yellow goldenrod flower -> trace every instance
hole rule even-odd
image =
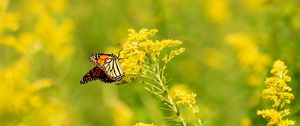
[[[5,30],[12,31],[16,31],[19,27],[19,15],[16,13],[10,12],[6,12],[8,13],[3,13],[5,14],[1,17],[0,18],[3,20],[0,20],[0,32]]]
[[[250,37],[242,33],[236,33],[232,34],[229,34],[225,36],[225,42],[230,45],[234,47],[237,50],[238,54],[237,53],[241,66],[247,68],[247,67],[251,67],[256,68],[261,71],[261,69],[259,69],[259,65],[264,66],[268,64],[270,61],[270,57],[264,54],[260,53],[258,48],[254,40]],[[256,65],[253,64],[259,64],[258,65]],[[258,62],[259,60],[259,63]]]
[[[134,79],[140,74],[140,75],[145,73],[145,60],[149,60],[158,61],[159,59],[160,52],[164,49],[168,47],[174,47],[178,46],[183,43],[182,42],[178,40],[151,40],[150,37],[154,36],[158,30],[154,29],[150,30],[146,29],[141,29],[141,30],[137,32],[132,29],[128,29],[129,32],[127,40],[122,44],[122,47],[120,53],[120,59],[121,57],[120,63],[123,69],[126,74],[125,78],[123,80],[128,82]],[[176,55],[178,55],[184,51],[184,47],[180,49],[174,50],[171,52],[167,58],[171,58],[175,56]]]
[[[291,93],[289,92],[292,90],[286,83],[291,81],[291,79],[287,74],[288,70],[287,72],[286,67],[282,61],[278,60],[274,63],[272,71],[271,72],[273,75],[273,77],[267,78],[265,82],[266,84],[266,89],[263,90],[262,96],[263,98],[273,100],[274,104],[273,105],[275,108],[284,106],[286,104],[290,104],[290,99],[291,101],[294,97],[295,96]]]
[[[57,23],[57,20],[52,18],[50,14],[45,12],[46,13],[42,13],[39,15],[39,19],[35,27],[35,31],[38,36],[39,34],[39,36],[38,40],[42,43],[41,44],[45,49],[44,51],[49,54],[53,56],[55,60],[59,63],[61,63],[70,56],[73,52],[73,47],[71,43],[72,41],[72,37],[71,35],[74,29],[74,27],[73,22],[68,19],[65,19]],[[56,52],[60,52],[59,56]]]
[[[33,68],[37,61],[36,57],[37,52],[42,53],[47,53],[53,57],[54,61],[62,60],[65,61],[70,54],[65,55],[65,49],[68,51],[72,49],[71,36],[73,25],[72,21],[63,17],[58,18],[51,13],[45,8],[51,8],[52,4],[47,3],[47,1],[33,0],[17,3],[12,2],[9,4],[20,4],[15,6],[19,6],[6,9],[9,5],[7,0],[0,0],[0,44],[5,48],[10,48],[10,51],[18,53],[18,57],[15,57],[13,61],[3,61],[9,64],[0,67],[0,80],[2,80],[0,86],[1,90],[0,95],[0,116],[1,120],[0,125],[68,125],[72,125],[74,116],[62,102],[54,97],[49,97],[46,95],[41,95],[41,91],[50,87],[55,84],[52,77],[39,77],[36,72],[36,68]],[[37,11],[33,13],[24,8],[32,7],[31,4],[43,11]],[[53,62],[47,65],[60,65],[56,62]],[[12,56],[10,52],[2,55]],[[64,0],[58,0],[66,4],[68,3]],[[20,24],[22,24],[22,29],[19,29]],[[63,54],[57,54],[58,52]]]
[[[188,114],[186,115],[189,116],[189,120],[186,120],[192,122],[192,121],[196,121],[200,126],[202,124],[201,120],[199,118],[199,109],[197,105],[196,104],[196,94],[190,91],[186,86],[179,84],[180,85],[176,85],[170,89],[170,98],[171,96],[173,103],[174,101],[176,105],[180,107],[185,107],[189,110],[188,111],[187,113],[182,113],[182,115]],[[181,111],[180,109],[179,111]]]
[[[185,48],[178,48],[180,49],[173,50],[168,54],[165,55],[162,60],[166,63],[164,64],[166,64],[174,57],[178,55],[179,55],[185,51]]]
[[[186,90],[182,89],[172,89],[171,88],[170,95],[174,102],[178,105],[193,105],[196,103],[196,99],[195,101],[196,94],[194,93],[188,93]]]
[[[283,116],[284,118],[284,116],[289,114],[289,110],[287,109],[284,110],[279,112],[273,109],[264,109],[266,110],[257,111],[257,114],[260,115],[268,121],[268,126],[278,125],[279,126],[285,126],[294,125],[295,123],[296,122],[288,119],[282,119]]]
[[[287,68],[284,63],[284,62],[278,60],[274,62],[273,67],[271,71],[272,77],[267,78],[265,82],[266,86],[262,93],[262,97],[265,99],[272,100],[273,102],[272,109],[268,109],[260,110],[257,111],[257,115],[260,115],[268,121],[268,126],[278,125],[279,126],[283,126],[294,125],[295,122],[291,120],[287,119],[283,119],[285,116],[289,114],[289,109],[284,109],[285,104],[290,104],[291,100],[295,97],[294,96],[290,91],[292,90],[286,83],[291,81],[291,79],[287,74],[288,70],[285,69]]]
[[[258,111],[257,110],[257,114],[262,116],[263,118],[267,119],[268,123],[268,125],[274,125],[280,121],[280,116],[281,116],[280,112],[275,111],[277,110],[271,109],[264,109],[266,110]]]
[[[142,29],[138,32],[137,32],[133,29],[129,29],[128,32],[129,32],[127,42],[133,42],[138,41],[136,42],[147,40],[151,37],[155,35],[158,31],[157,29],[153,29],[149,30],[144,28]]]
[[[256,79],[263,75],[265,70],[266,66],[270,63],[271,59],[269,56],[260,52],[258,47],[255,42],[252,38],[242,33],[235,33],[233,34],[229,34],[225,36],[225,42],[231,46],[236,50],[239,63],[241,67],[242,68],[247,70],[250,71],[249,75],[245,78],[247,83],[248,84],[254,86],[252,85],[257,85],[263,80],[258,79]]]
[[[142,48],[141,45],[145,45],[144,46],[148,43],[150,43],[153,41],[149,41],[149,37],[152,37],[157,31],[156,29],[150,30],[146,29],[142,29],[138,32],[132,29],[128,29],[129,32],[127,40],[123,43],[120,54],[120,57],[125,59],[120,60],[120,63],[126,75],[124,79],[126,81],[130,81],[135,78],[140,73],[144,71],[144,65],[143,65],[145,61],[146,55],[145,49]]]

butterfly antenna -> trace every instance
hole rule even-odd
[[[121,59],[126,59],[128,57],[122,58],[120,58],[120,55],[121,51],[125,50],[122,48],[118,53],[117,58],[118,56],[119,61]]]
[[[122,49],[118,52],[118,57],[117,55],[118,59],[122,50],[123,52],[123,49]]]

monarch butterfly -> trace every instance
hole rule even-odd
[[[109,83],[119,81],[124,78],[124,73],[122,69],[121,69],[118,61],[118,57],[113,54],[107,54],[97,53],[90,56],[90,59],[96,66],[86,74],[84,76],[80,82],[82,84],[84,84],[90,81],[99,79],[106,83]]]
[[[106,74],[100,67],[96,66],[92,69],[87,73],[86,73],[80,82],[82,84],[88,83],[89,81],[96,80],[100,79],[101,80],[106,83],[108,83],[115,82],[115,81],[109,78]]]
[[[112,80],[119,81],[124,78],[124,72],[121,68],[118,61],[118,57],[113,54],[107,54],[97,53],[90,56],[90,60],[95,64],[101,68],[105,71],[106,75],[108,75]]]

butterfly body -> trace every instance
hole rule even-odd
[[[123,79],[125,75],[123,70],[121,68],[118,61],[118,57],[113,54],[109,54],[97,53],[90,56],[90,61],[94,63],[96,66],[91,70],[87,73],[86,73],[80,82],[82,84],[88,83],[89,81],[96,80],[100,80],[106,83],[110,83],[119,81]]]

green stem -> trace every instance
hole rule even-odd
[[[202,126],[202,121],[199,119],[197,119],[198,126]]]
[[[181,122],[183,126],[187,126],[186,125],[185,121],[183,117],[179,115],[178,117]]]
[[[155,78],[158,80],[155,82],[160,82],[158,83],[163,89],[161,90],[163,90],[165,94],[163,95],[167,98],[167,102],[172,106],[167,106],[175,112],[180,122],[183,126],[186,126],[187,125],[184,118],[182,117],[180,112],[176,104],[177,103],[174,103],[169,93],[169,91],[168,87],[163,79],[164,77],[164,71],[160,71],[163,70],[165,70],[165,66],[163,69],[160,69],[159,63],[156,63],[154,67],[156,68],[157,75],[156,73]]]

